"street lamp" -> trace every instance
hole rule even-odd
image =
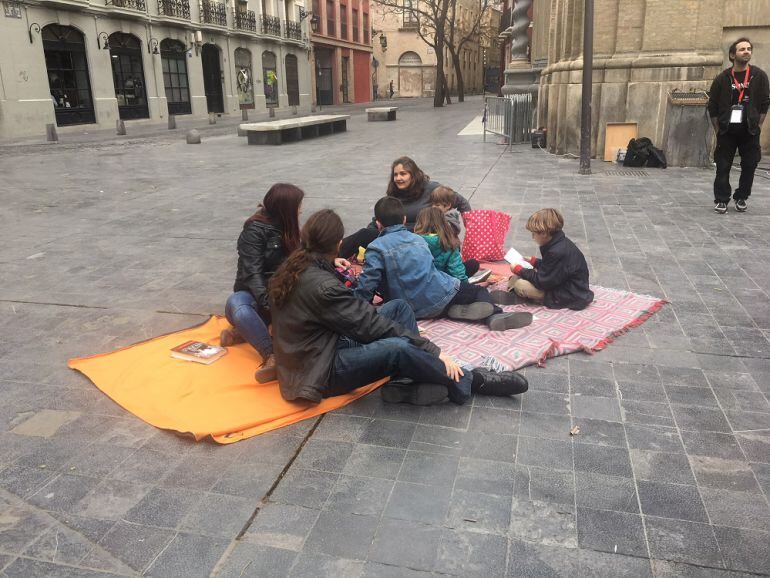
[[[109,37],[106,32],[102,32],[98,34],[97,40],[97,44],[98,48],[102,49],[109,50],[110,46],[109,45]],[[99,44],[101,40],[101,45]]]
[[[387,50],[387,38],[383,30],[377,30],[372,27],[371,34],[372,40],[379,35],[380,39],[380,44],[383,52]]]
[[[583,60],[582,81],[581,114],[580,159],[579,175],[591,175],[591,127],[592,123],[591,114],[592,86],[593,40],[594,6],[593,0],[585,0],[583,32]]]

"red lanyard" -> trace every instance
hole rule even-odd
[[[731,72],[735,85],[737,90],[739,90],[738,103],[742,104],[743,99],[745,91],[748,85],[750,74],[750,67],[747,65],[745,76],[742,88],[739,88],[740,85],[737,80],[735,76],[735,72],[733,69]]]

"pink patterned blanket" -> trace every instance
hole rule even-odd
[[[534,317],[532,325],[521,329],[498,332],[489,331],[483,324],[473,324],[445,319],[420,321],[419,326],[423,334],[456,359],[473,364],[479,363],[490,354],[509,367],[516,369],[533,364],[544,365],[546,359],[579,351],[591,353],[598,351],[631,328],[639,326],[663,306],[667,302],[657,298],[614,289],[592,286],[595,296],[594,302],[583,311],[553,310],[541,306],[519,305],[504,307],[506,311],[530,311]]]

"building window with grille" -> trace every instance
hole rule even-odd
[[[326,0],[326,32],[327,36],[336,36],[335,8],[334,1],[332,0]]]
[[[413,8],[416,8],[416,4],[417,0],[404,0],[403,7],[404,5],[403,16],[403,28],[417,28],[418,25],[417,20],[417,14],[413,10]]]
[[[363,25],[364,39],[363,43],[369,45],[370,41],[369,15],[365,11],[363,14]]]
[[[358,24],[359,17],[359,13],[358,9],[354,8],[352,10],[352,35],[353,33],[352,41],[356,42],[360,42],[359,29],[359,22]]]
[[[178,115],[191,114],[191,107],[188,78],[185,47],[183,43],[173,39],[164,39],[160,45],[164,85],[168,109],[168,113]]]
[[[340,38],[347,40],[348,38],[348,24],[347,5],[340,3]]]
[[[275,54],[269,51],[265,51],[262,55],[263,78],[264,92],[267,108],[277,107],[279,104],[279,87],[277,73],[277,60]]]
[[[80,31],[72,27],[50,24],[42,29],[43,45],[52,103],[54,107],[57,126],[95,123],[95,116],[90,84],[84,37]]]

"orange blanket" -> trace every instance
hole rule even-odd
[[[217,443],[228,444],[313,417],[341,407],[378,388],[385,380],[360,388],[349,394],[325,399],[319,404],[288,402],[281,398],[277,381],[262,385],[255,382],[254,372],[260,361],[259,355],[247,344],[230,347],[226,356],[209,365],[175,359],[170,356],[170,349],[188,340],[218,344],[221,330],[230,326],[224,317],[212,316],[206,323],[189,329],[151,339],[110,353],[69,360],[68,365],[84,374],[102,391],[127,410],[153,426],[191,434],[198,440],[210,435]]]

